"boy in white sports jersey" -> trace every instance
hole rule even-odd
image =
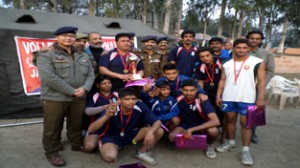
[[[240,119],[242,135],[243,150],[242,151],[242,163],[246,165],[252,165],[253,163],[249,148],[251,139],[251,128],[247,128],[246,125],[247,107],[256,104],[260,110],[260,108],[264,108],[265,104],[264,96],[265,92],[265,64],[262,59],[246,55],[249,48],[249,44],[247,39],[238,39],[234,41],[233,46],[234,57],[230,60],[223,64],[221,80],[220,80],[217,93],[216,100],[217,105],[221,106],[221,110],[224,112],[227,117],[227,124],[226,128],[228,132],[228,141],[215,149],[219,152],[223,152],[231,150],[236,147],[235,142],[235,138],[236,122],[239,113],[240,115]],[[255,94],[258,93],[258,96]]]

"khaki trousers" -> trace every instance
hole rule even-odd
[[[82,146],[81,132],[82,118],[86,103],[84,99],[80,99],[74,98],[73,102],[63,102],[46,100],[42,100],[43,107],[44,111],[44,121],[43,140],[43,145],[45,152],[45,156],[52,156],[57,154],[61,146],[60,144],[61,138],[61,134],[63,127],[65,116],[67,119],[67,136],[73,148],[74,147],[78,147]]]

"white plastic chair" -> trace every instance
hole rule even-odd
[[[297,107],[300,101],[300,81],[295,81],[297,82],[292,82],[293,84],[296,83],[297,85],[297,86],[290,84],[292,83],[286,84],[284,85],[290,88],[290,90],[284,91],[282,92],[280,96],[281,96],[280,100],[279,109],[282,110],[283,110],[286,103],[287,98],[291,98],[292,99],[298,97],[298,101],[296,103],[296,107]]]
[[[276,98],[281,95],[284,91],[290,91],[291,89],[291,87],[289,87],[290,83],[285,81],[287,81],[287,79],[281,76],[275,75],[277,76],[274,76],[271,80],[268,85],[269,88],[270,86],[270,91],[268,95],[268,101],[270,101],[273,96],[276,96]]]
[[[296,108],[298,108],[298,106],[300,103],[300,80],[296,78],[293,79],[298,83],[299,89],[299,97],[297,102],[296,103]]]

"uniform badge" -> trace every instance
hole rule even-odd
[[[56,56],[58,57],[55,57],[55,62],[59,63],[63,63],[66,62],[64,58],[65,57],[60,56]]]
[[[250,65],[245,65],[244,68],[246,70],[248,70],[250,67]]]
[[[195,52],[193,50],[191,53],[191,56],[194,56],[195,54]]]
[[[215,69],[215,74],[219,74],[219,69]]]
[[[165,106],[162,108],[166,111],[170,110],[170,107],[169,106]]]

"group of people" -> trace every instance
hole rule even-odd
[[[237,117],[240,116],[243,146],[242,151],[242,163],[246,165],[252,165],[253,161],[249,149],[252,135],[255,135],[255,129],[246,128],[247,107],[256,104],[258,108],[264,108],[265,104],[264,97],[266,85],[272,77],[274,70],[274,59],[271,53],[259,47],[264,37],[261,31],[253,30],[244,38],[235,39],[232,47],[230,42],[223,42],[223,38],[215,37],[210,40],[207,47],[198,47],[192,45],[196,34],[192,31],[186,30],[182,32],[181,36],[183,44],[168,51],[168,37],[147,36],[142,38],[143,50],[136,50],[132,44],[134,33],[119,33],[115,35],[116,48],[109,51],[103,50],[101,35],[95,31],[86,35],[78,32],[76,27],[62,27],[53,32],[57,39],[53,46],[34,53],[34,61],[38,68],[41,81],[41,99],[44,111],[43,145],[47,159],[53,166],[63,166],[67,163],[58,153],[64,148],[61,144],[61,135],[65,116],[67,120],[67,136],[71,144],[72,151],[92,152],[99,149],[101,155],[104,161],[112,162],[117,159],[118,151],[128,144],[141,144],[141,148],[134,154],[136,158],[150,165],[155,165],[156,161],[148,153],[165,134],[172,145],[177,134],[183,134],[186,139],[192,138],[193,134],[206,134],[208,147],[205,153],[208,158],[213,158],[217,156],[216,151],[225,152],[235,148],[235,134]],[[125,87],[127,82],[134,81],[137,74],[147,79],[147,83],[142,86]],[[134,74],[129,58],[135,55]],[[222,143],[216,148],[211,145],[219,138]],[[257,143],[259,139],[255,136],[251,140]]]

